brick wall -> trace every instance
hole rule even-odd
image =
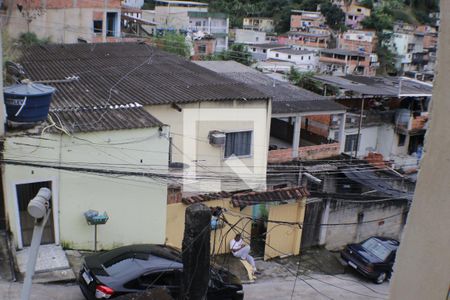
[[[322,159],[336,156],[340,154],[340,147],[339,143],[334,143],[330,144],[317,145],[298,148],[299,159],[307,160],[311,160]],[[285,162],[292,161],[292,148],[287,149],[273,150],[269,151],[268,158],[268,163],[280,163]]]
[[[318,135],[325,137],[328,137],[329,131],[329,127],[331,123],[331,115],[318,115],[314,116],[307,116],[306,119],[308,119],[308,126],[307,131],[311,132]],[[306,129],[305,124],[304,122],[302,125],[302,129]],[[321,126],[322,123],[325,126]]]
[[[364,48],[365,53],[373,53],[376,48],[376,41],[372,42],[363,41],[349,40],[343,38],[339,38],[339,47],[343,49],[346,49],[352,51],[360,51],[360,48]]]
[[[193,60],[200,60],[206,55],[210,55],[214,53],[215,51],[215,46],[216,40],[214,39],[203,39],[205,40],[194,41],[193,45],[194,49],[194,55],[190,58]],[[206,46],[206,51],[202,52],[201,54],[200,47]]]

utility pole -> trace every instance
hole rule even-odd
[[[358,154],[358,149],[360,145],[360,137],[362,128],[363,118],[364,108],[364,104],[365,98],[364,100],[364,95],[362,95],[361,105],[361,109],[359,123],[357,138],[357,141],[355,151],[355,158],[357,158]]]
[[[5,133],[5,108],[4,104],[3,85],[3,40],[3,35],[1,29],[0,32],[0,59],[1,63],[0,74],[0,137],[3,137]],[[3,24],[0,24],[0,28],[3,29]],[[0,23],[2,23],[1,20]]]
[[[44,229],[46,223],[50,217],[51,213],[50,205],[50,201],[52,193],[49,189],[45,188],[41,188],[36,196],[29,203],[27,209],[29,214],[35,219],[35,223],[32,238],[27,265],[23,287],[22,286],[21,300],[29,300],[30,298],[32,282],[32,278],[34,274],[40,245]]]
[[[183,275],[182,293],[180,299],[187,300],[205,300],[208,288],[210,271],[210,246],[211,224],[211,211],[205,204],[197,203],[187,207],[185,214],[185,227],[182,245]]]

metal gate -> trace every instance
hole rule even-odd
[[[306,206],[306,208],[302,233],[301,245],[302,249],[319,245],[320,237],[321,223],[321,219],[325,206],[324,202],[320,199],[308,199]]]

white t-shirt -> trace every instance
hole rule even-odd
[[[230,249],[233,250],[237,250],[241,249],[242,243],[243,245],[243,240],[241,239],[238,241],[237,241],[234,239],[233,238],[230,242]]]

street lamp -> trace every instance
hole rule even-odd
[[[27,208],[28,212],[35,220],[32,239],[29,251],[29,255],[25,277],[21,295],[21,300],[29,300],[31,291],[32,282],[32,278],[34,274],[38,253],[45,225],[47,222],[51,214],[50,201],[52,193],[50,189],[46,188],[41,188],[37,194],[29,203]]]
[[[47,211],[49,211],[50,207],[51,190],[47,188],[41,188],[36,196],[31,200],[30,201],[27,208],[29,214],[36,219],[39,219],[44,217]]]

